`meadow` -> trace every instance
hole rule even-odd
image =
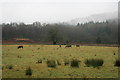
[[[2,48],[2,70],[3,70],[2,77],[5,78],[117,78],[118,76],[118,67],[114,66],[115,61],[118,59],[118,47],[114,47],[98,46],[83,46],[77,47],[74,45],[71,46],[73,47],[65,48],[65,45],[62,45],[60,48],[59,45],[22,45],[25,47],[22,49],[17,49],[18,45],[3,45]],[[86,66],[85,61],[87,59],[101,59],[104,61],[103,65],[98,68],[89,66]],[[48,60],[52,60],[56,63],[55,67],[49,67],[47,66],[47,62]],[[74,60],[78,60],[79,62],[79,67],[72,67],[71,65],[71,61]],[[32,72],[32,75],[26,75],[26,69],[27,69],[30,68]],[[66,61],[66,65],[65,63]]]

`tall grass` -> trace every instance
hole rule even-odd
[[[13,69],[13,65],[9,65],[5,68],[9,69]]]
[[[103,65],[104,61],[101,59],[89,59],[85,60],[85,63],[87,67],[90,67],[91,66],[95,68],[95,67],[99,67]]]
[[[42,59],[39,59],[37,63],[42,63]]]
[[[116,60],[114,64],[114,66],[120,67],[120,60]]]
[[[32,74],[32,69],[30,67],[26,69],[26,75],[27,75],[31,76]]]
[[[71,61],[71,67],[79,67],[79,63],[80,61],[76,59],[75,59]]]
[[[54,60],[47,60],[47,62],[46,62],[48,67],[55,68],[57,67],[56,61]]]

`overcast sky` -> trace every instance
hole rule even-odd
[[[96,14],[106,13],[113,12],[117,11],[118,7],[118,1],[120,0],[1,0],[0,3],[0,16],[2,16],[2,18],[0,18],[0,23],[6,22],[4,23],[13,22],[20,22],[31,23],[35,21],[46,22],[58,22],[69,21],[69,20],[81,17],[86,17],[91,15]]]

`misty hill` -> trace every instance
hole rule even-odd
[[[117,10],[116,12],[110,13],[105,13],[92,15],[87,17],[83,17],[74,19],[67,22],[69,24],[74,24],[72,25],[79,23],[84,23],[92,21],[95,22],[102,22],[108,20],[116,20],[118,16],[117,14],[118,14]]]

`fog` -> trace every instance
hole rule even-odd
[[[82,17],[86,17],[94,14],[98,14],[109,13],[117,11],[118,5],[118,0],[96,0],[98,1],[92,0],[83,0],[85,1],[79,0],[38,0],[16,0],[3,0],[5,1],[1,1],[0,9],[0,15],[3,17],[0,19],[0,23],[19,22],[31,23],[35,21],[45,22],[49,23],[60,22],[68,21],[77,18]]]

